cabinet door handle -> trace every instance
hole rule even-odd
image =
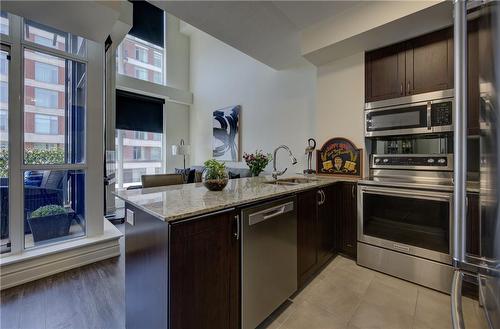
[[[324,191],[322,190],[323,199],[323,203],[325,203],[326,199],[326,195]]]
[[[233,234],[236,240],[239,240],[240,238],[240,216],[235,214],[234,219],[236,222],[236,230]]]
[[[407,84],[407,91],[409,95],[411,93],[410,86],[410,81],[408,81]]]
[[[400,95],[403,95],[403,83],[401,83],[400,86]]]
[[[320,199],[319,198],[318,205],[322,205],[323,198],[322,195],[322,191],[320,190],[318,190],[317,193],[318,194]]]
[[[351,193],[353,200],[355,197],[355,185],[352,185],[351,189]]]

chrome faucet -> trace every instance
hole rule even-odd
[[[288,151],[289,152],[289,156],[293,166],[294,165],[298,162],[297,161],[296,159],[293,155],[291,151],[288,146],[284,145],[281,145],[274,150],[273,161],[273,168],[272,177],[277,180],[278,176],[282,175],[286,172],[287,168],[281,171],[277,170],[276,165],[276,163],[277,151],[282,148]]]

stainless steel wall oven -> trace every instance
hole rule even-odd
[[[451,228],[453,204],[453,193],[449,192],[373,186],[362,186],[358,190],[358,211],[362,212],[358,218],[358,240],[373,245],[447,264],[451,264],[450,250],[451,246]]]

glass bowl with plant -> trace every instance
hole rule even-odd
[[[205,168],[202,175],[202,181],[204,185],[208,190],[213,191],[221,191],[228,183],[229,177],[228,172],[223,162],[220,162],[214,159],[208,160],[204,163]]]
[[[252,176],[258,176],[262,172],[272,159],[272,157],[270,153],[265,154],[261,151],[263,150],[257,150],[253,153],[249,154],[245,152],[243,156],[243,158],[248,166]]]

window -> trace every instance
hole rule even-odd
[[[153,72],[153,82],[158,84],[162,84],[163,81],[162,80],[161,72]]]
[[[24,39],[26,40],[42,46],[60,50],[83,57],[86,57],[86,40],[78,36],[52,28],[43,25],[26,19],[24,27]]]
[[[162,56],[163,58],[162,54],[156,51],[154,53],[154,66],[159,67],[161,68],[162,66]]]
[[[155,83],[160,84],[164,83],[163,78],[165,74],[164,65],[164,58],[165,50],[164,48],[130,35],[127,35],[117,49],[116,55],[117,73],[133,77]],[[148,54],[153,52],[153,60],[151,64],[149,64]]]
[[[81,255],[81,248],[62,243],[77,237],[90,236],[82,244],[98,243],[104,227],[102,202],[104,194],[98,163],[102,160],[102,146],[99,142],[103,137],[101,105],[103,101],[102,45],[9,13],[11,34],[6,45],[2,37],[0,76],[1,87],[0,118],[0,252],[19,256],[21,261],[30,254],[36,257],[45,256],[49,249],[41,248],[25,254],[26,249],[61,243],[53,249],[67,255],[67,248],[71,247],[76,257]],[[95,72],[92,79],[88,80],[88,72]],[[92,121],[92,126],[86,123],[87,118]],[[87,135],[87,129],[91,129],[92,133]],[[0,22],[5,22],[3,13]],[[11,47],[17,51],[10,53]],[[9,69],[10,65],[19,69]],[[16,97],[10,97],[14,91]],[[2,258],[11,256],[2,254]]]
[[[134,137],[135,139],[146,140],[147,138],[147,133],[145,132],[139,131],[135,131],[134,133]]]
[[[135,55],[137,60],[146,63],[148,62],[148,50],[142,47],[140,47],[136,46]]]
[[[58,133],[58,117],[56,116],[52,116],[37,114],[35,114],[35,133],[38,134],[48,134],[57,135]]]
[[[9,20],[7,14],[7,12],[1,11],[0,12],[0,33],[2,34],[9,35]]]
[[[1,81],[0,84],[0,102],[3,103],[7,103],[8,99],[8,82],[6,81]],[[7,60],[4,61],[7,62]]]
[[[133,157],[131,157],[135,160],[141,160],[142,158],[142,147],[138,146],[133,146]]]
[[[82,163],[84,159],[85,143],[85,133],[86,83],[85,64],[76,61],[28,49],[24,49],[24,56],[25,73],[24,84],[25,91],[24,140],[25,164],[59,164]],[[30,74],[28,67],[33,67],[33,62],[41,58],[52,63],[58,63],[58,73],[64,75],[66,84],[58,84],[54,87],[61,91],[33,87],[29,78]],[[54,146],[46,152],[40,152],[35,146],[40,143]],[[30,107],[33,103],[30,94],[35,96],[36,113],[32,113]],[[64,103],[58,100],[63,99]]]
[[[8,130],[8,114],[6,110],[0,110],[0,132],[7,132]]]
[[[152,147],[150,150],[150,158],[151,160],[155,160],[160,161],[161,159],[161,148],[156,147]]]
[[[58,67],[54,65],[44,63],[36,62],[35,63],[35,80],[42,82],[52,83],[53,84],[57,84],[58,82]]]
[[[58,106],[58,92],[56,91],[38,88],[35,88],[35,105],[38,106],[48,108],[57,108]]]
[[[141,185],[141,176],[147,174],[158,174],[163,173],[165,167],[162,158],[163,145],[162,140],[163,134],[159,133],[143,132],[127,130],[117,129],[116,142],[117,157],[116,158],[116,187],[120,188],[124,188],[135,185]]]
[[[9,63],[7,59],[9,54],[7,51],[1,50],[0,53],[0,63],[2,70],[5,66],[5,72],[2,72],[1,93],[0,127],[0,209],[0,254],[3,253],[10,252],[9,225],[10,225],[9,208],[8,196],[9,194],[9,164],[8,160],[9,156],[8,115],[9,115],[8,92],[8,80],[9,82],[8,67]],[[3,23],[3,12],[1,18]]]
[[[47,38],[39,35],[34,35],[34,42],[41,45],[48,47],[55,47],[57,44],[57,38],[56,40]]]
[[[142,80],[148,80],[148,73],[146,69],[144,69],[136,67],[135,70],[135,77]]]

